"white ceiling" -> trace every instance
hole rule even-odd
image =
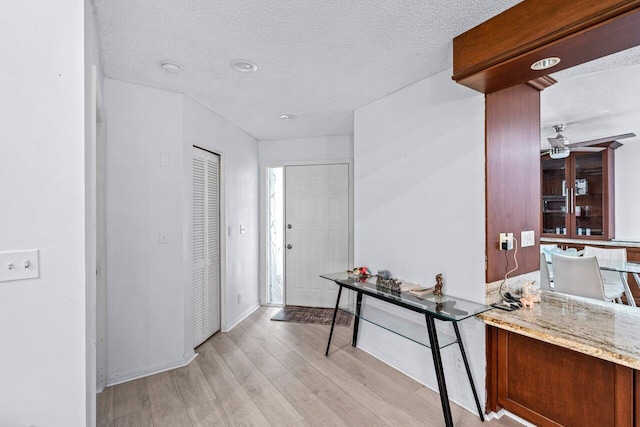
[[[104,76],[149,86],[186,93],[261,140],[352,134],[354,109],[452,66],[452,38],[516,4],[518,0],[337,0],[311,1],[270,0],[93,0],[98,22]],[[253,60],[258,66],[257,73],[242,73],[232,70],[228,63],[237,58]],[[160,64],[167,61],[179,64],[184,69],[180,75],[167,74],[160,69]],[[285,113],[297,115],[299,120],[280,121],[279,116]]]
[[[541,147],[549,147],[547,138],[556,136],[552,129],[553,124],[566,123],[566,130],[562,133],[572,142],[577,142],[628,133],[636,133],[637,137],[620,140],[622,144],[633,143],[640,143],[640,46],[622,52],[553,74],[558,83],[544,90],[541,97]]]

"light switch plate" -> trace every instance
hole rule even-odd
[[[160,230],[159,233],[159,244],[168,244],[169,242],[169,231],[167,230]]]
[[[535,237],[534,232],[535,231],[532,230],[528,231],[522,231],[521,234],[521,247],[527,247],[534,246],[535,244]]]
[[[39,267],[38,250],[28,250],[24,251],[0,252],[0,282],[37,278],[39,277]]]

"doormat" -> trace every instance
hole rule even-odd
[[[333,316],[334,309],[326,308],[318,308],[306,307],[290,306],[282,309],[271,318],[272,321],[278,321],[315,324],[331,325]],[[352,315],[349,313],[339,309],[336,316],[336,325],[348,327],[351,323]]]

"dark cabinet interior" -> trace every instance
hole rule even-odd
[[[546,155],[541,158],[542,200],[542,236],[606,240],[614,239],[614,192],[613,149],[607,146],[596,152],[575,152],[563,159],[553,159]]]

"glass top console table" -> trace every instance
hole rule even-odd
[[[323,274],[320,277],[333,281],[339,286],[338,294],[325,355],[328,356],[338,308],[344,310],[354,315],[354,325],[352,346],[356,347],[360,320],[366,321],[431,349],[444,417],[446,426],[453,426],[450,405],[448,398],[440,349],[458,343],[474,397],[480,419],[484,421],[483,413],[475,387],[458,327],[457,322],[491,309],[492,307],[444,295],[440,296],[430,295],[423,298],[404,292],[394,291],[376,286],[374,279],[367,279],[346,273]],[[363,303],[363,295],[389,303],[425,315],[426,329],[416,323],[373,306]],[[436,333],[435,319],[452,322],[455,337]],[[345,304],[340,305],[343,287],[355,292],[355,301],[350,300]]]

